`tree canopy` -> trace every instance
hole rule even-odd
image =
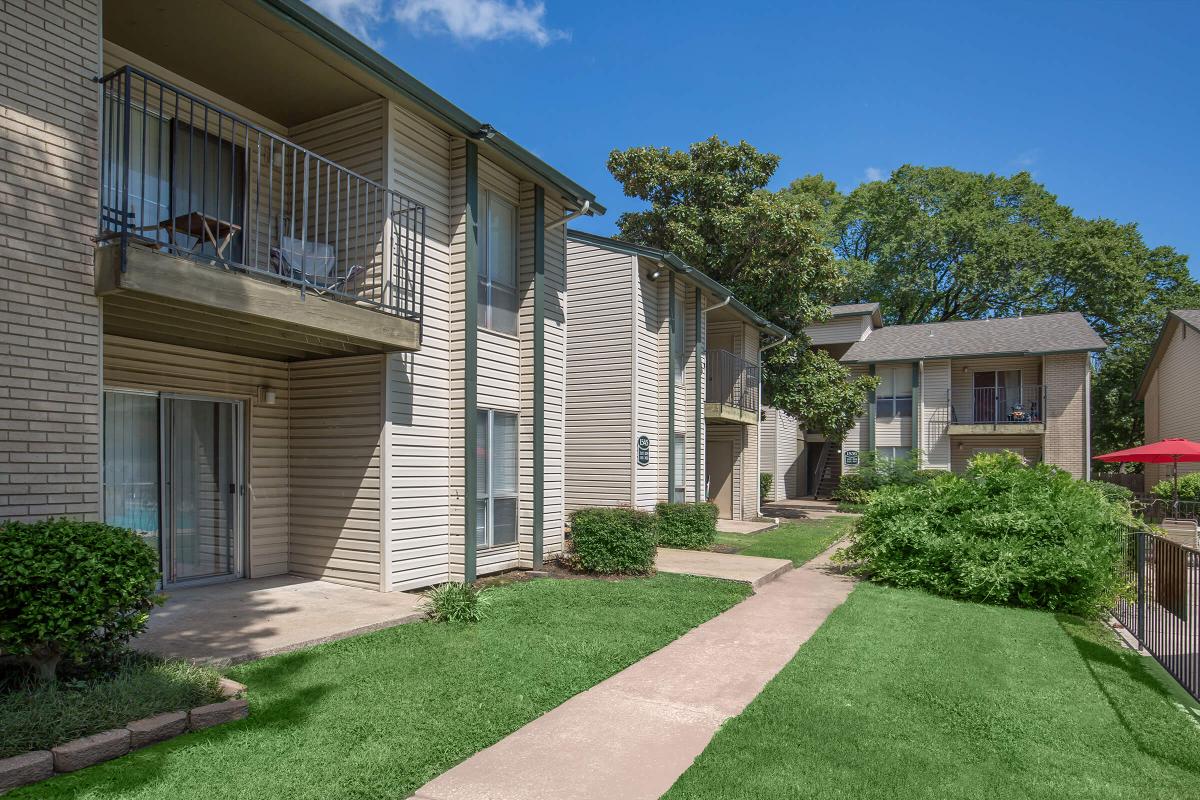
[[[825,318],[828,304],[841,298],[848,282],[825,242],[826,208],[806,194],[770,191],[766,187],[779,165],[779,156],[761,152],[744,141],[732,145],[714,136],[683,151],[666,148],[638,147],[611,152],[607,166],[628,195],[648,202],[648,209],[622,214],[618,221],[621,239],[670,251],[719,281],[760,314],[791,333],[794,339],[766,352],[763,374],[765,401],[804,420],[814,429],[838,439],[851,425],[864,400],[871,379],[851,380],[848,372],[827,354],[809,351],[802,327]]]
[[[784,192],[808,200],[822,209],[821,231],[838,258],[845,279],[847,301],[880,301],[885,319],[892,325],[1059,311],[1080,311],[1108,343],[1093,389],[1094,445],[1099,452],[1138,444],[1142,436],[1141,405],[1132,399],[1154,339],[1168,309],[1200,305],[1200,289],[1188,273],[1186,256],[1169,247],[1148,247],[1135,224],[1079,217],[1026,172],[1005,176],[905,165],[885,180],[862,184],[846,195],[819,174],[795,180]]]

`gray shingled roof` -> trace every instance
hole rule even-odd
[[[876,302],[864,303],[836,305],[830,307],[830,313],[833,318],[859,315],[872,314],[880,310],[880,303]]]
[[[928,358],[1012,354],[1028,355],[1062,352],[1097,351],[1105,349],[1106,345],[1081,314],[1073,312],[1030,316],[881,327],[871,332],[867,338],[852,345],[842,358],[843,362],[867,363],[885,361],[905,361]]]
[[[1200,309],[1179,309],[1171,312],[1180,318],[1194,328],[1200,330]]]

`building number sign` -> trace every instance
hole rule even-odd
[[[645,466],[649,464],[650,458],[650,441],[648,436],[644,435],[640,435],[637,439],[636,446],[636,452],[637,464],[640,466]]]

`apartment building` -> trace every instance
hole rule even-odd
[[[759,515],[759,353],[787,337],[785,332],[750,310],[715,280],[668,252],[573,230],[568,235],[567,269],[569,292],[566,427],[566,505],[568,510],[599,506],[626,506],[649,510],[660,501],[685,502],[712,500],[724,519],[751,520]]]
[[[8,56],[0,97],[0,213],[6,220],[0,257],[6,288],[0,306],[0,519],[69,515],[134,527],[160,552],[167,587],[291,573],[381,591],[408,589],[539,562],[563,547],[566,219],[602,210],[593,195],[487,124],[450,103],[298,0],[53,0],[8,6],[0,25]]]
[[[1091,357],[1107,346],[1082,316],[1076,312],[912,325],[883,326],[877,303],[832,307],[830,320],[805,329],[815,346],[828,350],[857,376],[872,375],[881,381],[842,443],[811,441],[807,445],[818,450],[810,457],[816,492],[828,493],[842,471],[854,469],[866,451],[892,458],[918,454],[923,467],[962,471],[972,456],[980,452],[1014,450],[1030,460],[1056,464],[1080,479],[1090,476]]]
[[[802,497],[809,493],[809,477],[804,459],[805,455],[806,434],[804,424],[796,418],[780,409],[764,406],[761,415],[761,473],[771,475],[769,494],[762,501],[778,501]]]
[[[1138,388],[1136,398],[1144,406],[1145,440],[1149,444],[1167,438],[1184,438],[1200,441],[1200,424],[1195,409],[1200,389],[1200,310],[1194,309],[1173,310],[1168,314]],[[1160,481],[1170,479],[1172,472],[1171,464],[1145,464],[1145,485],[1148,490]],[[1185,473],[1200,470],[1200,463],[1179,463],[1178,472]]]

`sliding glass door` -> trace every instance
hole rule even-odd
[[[238,578],[242,573],[242,407],[241,402],[210,398],[109,391],[105,393],[105,435],[104,464],[106,521],[138,531],[160,552],[164,584],[177,584]]]

